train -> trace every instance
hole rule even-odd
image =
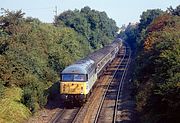
[[[96,83],[97,79],[101,76],[103,72],[106,68],[113,60],[118,54],[120,50],[122,47],[123,43],[122,39],[118,38],[113,41],[113,42],[94,52],[90,54],[86,57],[78,61],[71,65],[66,67],[60,74],[60,91],[61,99],[65,102],[78,102],[82,103],[86,102],[89,96],[93,90],[93,88]]]

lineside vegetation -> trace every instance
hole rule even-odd
[[[161,10],[157,9],[152,10],[148,10],[142,13],[140,23],[135,25],[129,25],[125,32],[119,35],[125,37],[127,42],[131,43],[131,46],[135,46],[136,52],[136,63],[134,75],[134,83],[136,87],[136,92],[137,110],[139,111],[141,119],[140,119],[142,123],[180,123],[180,62],[180,4],[175,10],[171,7],[165,12]]]
[[[98,12],[87,7],[80,10],[81,11],[76,10],[69,13],[69,11],[62,13],[56,17],[54,24],[50,24],[44,23],[35,18],[30,17],[24,18],[24,14],[21,10],[19,11],[12,11],[4,10],[4,14],[0,18],[0,103],[1,107],[0,116],[0,122],[21,122],[29,117],[29,116],[45,106],[47,102],[47,98],[50,93],[48,88],[50,88],[55,82],[59,81],[59,74],[64,68],[66,66],[71,64],[77,60],[86,56],[90,52],[99,48],[110,42],[112,38],[116,35],[117,28],[115,22],[107,16],[105,12]],[[110,28],[107,32],[106,25],[108,21],[109,27],[115,29],[111,31]],[[8,96],[6,92],[11,92],[15,92],[13,96]],[[67,25],[65,21],[70,21],[71,26]],[[58,19],[66,17],[71,17],[64,20]],[[82,12],[88,8],[89,13]],[[101,15],[103,17],[103,21],[99,21]],[[14,96],[14,97],[18,96],[18,99],[10,99]],[[14,115],[6,116],[13,113],[14,114],[19,114],[18,116]],[[97,36],[97,33],[101,34],[102,38]],[[97,27],[101,22],[102,28]],[[19,113],[22,111],[27,113]],[[19,91],[14,91],[15,88]],[[112,25],[109,21],[113,22]],[[86,21],[88,17],[89,21]],[[7,105],[11,103],[11,106]],[[82,29],[88,29],[86,30],[81,30]]]

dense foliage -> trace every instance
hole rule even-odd
[[[0,53],[0,60],[1,64],[0,69],[0,74],[1,88],[5,87],[18,86],[23,88],[24,92],[22,102],[25,104],[33,111],[36,109],[35,105],[42,108],[46,103],[46,96],[44,92],[45,88],[47,89],[51,82],[56,82],[59,78],[59,72],[66,66],[70,64],[76,60],[87,55],[88,51],[88,45],[85,41],[83,37],[78,35],[74,30],[65,27],[60,29],[51,25],[42,23],[36,19],[29,18],[25,19],[21,11],[13,12],[8,12],[8,10],[5,15],[1,17],[1,22]]]
[[[134,23],[129,23],[126,27],[125,25],[120,28],[122,31],[118,34],[118,38],[119,37],[125,40],[131,48],[133,52],[134,50],[135,52],[135,50],[137,46],[136,37],[137,39],[137,30],[138,32],[137,25],[139,24],[136,23],[132,24]]]
[[[136,95],[137,103],[137,109],[141,114],[141,122],[154,123],[179,123],[180,121],[180,60],[180,18],[179,14],[180,10],[180,5],[176,9],[170,8],[166,12],[162,12],[162,11],[158,9],[154,10],[148,10],[141,15],[141,19],[139,24],[138,24],[133,28],[128,28],[125,32],[126,36],[131,36],[126,38],[126,40],[131,42],[136,42],[137,46],[136,62],[135,73],[135,77],[134,81],[136,85],[137,91],[137,97]]]
[[[108,18],[105,12],[100,12],[92,10],[88,7],[86,7],[80,10],[82,11],[74,10],[76,11],[67,11],[61,14],[57,18],[56,16],[55,25],[51,24],[47,24],[43,23],[37,19],[29,17],[24,18],[24,13],[21,11],[12,11],[4,10],[4,14],[0,18],[0,101],[8,98],[5,92],[8,89],[13,90],[13,86],[23,91],[18,91],[18,94],[21,95],[20,99],[21,105],[23,104],[28,107],[31,112],[36,112],[40,108],[44,106],[47,102],[47,97],[49,94],[49,89],[55,82],[59,81],[59,74],[67,65],[71,64],[77,60],[84,57],[93,50],[98,48],[113,40],[111,40],[116,34],[116,30],[117,28],[114,21]],[[90,47],[89,42],[91,45]],[[0,119],[1,122],[1,116]]]
[[[112,40],[116,35],[117,29],[118,29],[114,20],[110,19],[105,12],[100,12],[95,10],[91,10],[89,7],[85,7],[80,10],[81,11],[77,10],[71,11],[71,10],[61,13],[60,15],[55,18],[55,25],[58,26],[66,26],[72,28],[81,35],[83,35],[89,43],[92,48],[94,50],[102,47],[107,44],[111,42]]]

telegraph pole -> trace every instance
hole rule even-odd
[[[57,6],[55,6],[55,10],[54,13],[55,11],[55,16],[57,16],[58,10],[57,11]]]

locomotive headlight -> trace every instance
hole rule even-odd
[[[81,87],[81,94],[83,94],[83,87]]]
[[[65,91],[65,83],[63,86],[63,91]]]
[[[81,87],[81,91],[83,91],[83,87]]]

